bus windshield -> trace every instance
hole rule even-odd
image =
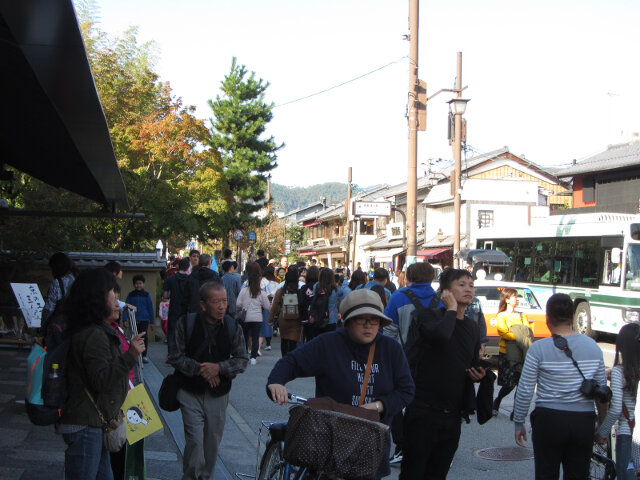
[[[640,244],[629,244],[627,251],[626,266],[625,285],[625,289],[628,290],[640,291]]]

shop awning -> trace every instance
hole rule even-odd
[[[0,102],[3,107],[0,117],[0,161],[55,187],[63,188],[103,204],[128,209],[126,189],[118,167],[111,141],[108,127],[97,92],[73,6],[72,0],[0,0],[0,57],[3,61],[3,73],[0,77]]]
[[[444,257],[447,251],[449,255],[453,254],[450,248],[433,248],[431,249],[425,249],[417,251],[417,256],[421,256],[430,259],[440,258]]]
[[[302,226],[305,227],[310,227],[319,225],[323,222],[321,222],[314,220],[311,220],[303,222]]]

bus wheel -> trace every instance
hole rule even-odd
[[[574,321],[574,328],[578,333],[583,334],[595,339],[597,338],[597,333],[591,327],[591,317],[589,304],[586,302],[582,302],[575,308]]]

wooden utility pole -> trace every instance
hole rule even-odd
[[[415,256],[417,252],[417,142],[418,120],[418,89],[419,85],[418,74],[418,36],[419,14],[419,0],[409,0],[409,38],[410,42],[408,108],[408,128],[409,132],[408,151],[407,203],[406,237],[407,241],[407,257]]]
[[[348,167],[348,173],[347,196],[345,207],[345,225],[344,229],[346,240],[345,262],[348,269],[349,269],[350,255],[350,235],[351,231],[350,212],[351,203],[352,185],[352,167]]]
[[[454,177],[452,179],[454,190],[454,238],[453,253],[455,254],[460,251],[460,229],[461,207],[461,155],[462,115],[456,113],[454,126],[455,134],[453,146],[454,164]],[[456,84],[457,98],[462,98],[462,52],[458,52],[457,57],[457,73]],[[458,258],[458,267],[461,261]]]

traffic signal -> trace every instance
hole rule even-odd
[[[416,88],[416,94],[417,126],[417,131],[426,131],[427,119],[426,115],[427,99],[427,87],[426,82],[422,80],[418,80],[418,84]]]

